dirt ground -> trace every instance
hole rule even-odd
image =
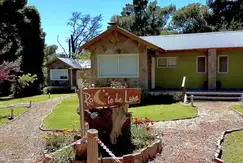
[[[149,162],[152,163],[209,163],[213,161],[214,155],[216,151],[216,143],[219,139],[223,131],[232,129],[243,128],[243,118],[228,107],[236,103],[230,102],[198,102],[194,104],[199,107],[199,117],[194,119],[163,122],[159,122],[154,125],[154,128],[159,131],[164,133],[163,140],[164,148],[162,154],[155,159],[156,160]]]
[[[45,133],[40,130],[39,127],[41,123],[41,119],[48,114],[50,110],[63,100],[63,98],[59,98],[51,100],[45,102],[35,103],[32,106],[28,111],[18,118],[12,122],[0,127],[0,163],[31,163],[32,160],[38,158],[43,155],[44,148],[43,137]]]

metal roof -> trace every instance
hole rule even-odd
[[[81,60],[69,58],[65,58],[59,57],[57,58],[62,61],[68,65],[72,68],[76,69],[85,68],[91,68],[91,61],[89,60]]]
[[[186,34],[170,35],[150,36],[145,36],[139,37],[165,50],[178,50],[199,49],[220,48],[243,47],[243,30],[238,31],[217,32],[202,33]]]

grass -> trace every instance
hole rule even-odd
[[[0,109],[0,125],[2,125],[8,122],[9,121],[8,119],[10,116],[10,108],[6,108],[4,109]],[[27,110],[29,109],[27,108],[14,108],[14,117],[16,117],[20,115]]]
[[[177,119],[188,118],[193,117],[197,115],[197,109],[194,107],[183,105],[176,103],[177,104],[161,105],[153,105],[138,107],[129,109],[130,112],[133,112],[133,117],[141,118],[145,118],[146,117],[154,121],[170,120]]]
[[[224,144],[222,156],[222,160],[227,163],[242,163],[243,161],[243,154],[242,156],[243,150],[243,131],[236,131],[238,132],[234,132],[227,136],[226,137],[225,141],[224,139]]]
[[[30,102],[30,100],[33,102],[40,102],[48,100],[49,96],[50,95],[40,95],[36,96],[26,97],[22,98],[10,99],[6,97],[2,98],[0,98],[0,105],[18,104],[19,103],[26,103]],[[50,97],[51,99],[64,96],[67,95],[72,95],[70,94],[51,94]]]
[[[60,104],[56,106],[51,115],[46,118],[44,122],[44,126],[45,128],[58,129],[64,129],[66,128],[70,130],[75,129],[79,129],[80,127],[79,115],[77,113],[78,102],[78,98],[76,95],[65,100]]]
[[[243,109],[241,105],[233,105],[232,108],[233,109],[237,111],[242,114],[243,114]]]
[[[194,107],[181,105],[179,104],[171,104],[169,105],[153,105],[140,107],[132,108],[129,109],[130,112],[133,112],[133,117],[144,118],[146,117],[150,119],[155,121],[168,120],[178,119],[185,118],[193,117],[197,115],[197,109]],[[46,128],[53,129],[65,129],[65,128],[70,130],[75,129],[79,129],[80,125],[79,116],[76,111],[78,106],[78,99],[75,95],[75,97],[71,97],[65,100],[59,105],[56,106],[53,111],[51,115],[45,119],[44,123],[44,127]]]

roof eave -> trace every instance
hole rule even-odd
[[[142,43],[149,47],[150,48],[151,48],[163,53],[165,52],[165,50],[143,39],[132,33],[121,28],[117,26],[113,26],[111,27],[107,30],[96,37],[90,41],[84,44],[80,47],[81,51],[82,49],[87,50],[89,50],[90,46],[91,45],[98,41],[98,40],[102,38],[108,34],[113,31],[117,31],[127,36],[132,39]]]

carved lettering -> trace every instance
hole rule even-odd
[[[130,104],[136,104],[140,103],[141,91],[140,89],[135,89],[129,88],[131,89],[126,89],[120,88],[122,89],[104,88],[95,88],[91,89],[85,89],[84,92],[84,104],[86,109],[98,107],[109,106],[115,105]]]

